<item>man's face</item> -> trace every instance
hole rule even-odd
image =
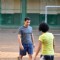
[[[30,20],[27,20],[23,23],[27,26],[31,25],[30,24]]]

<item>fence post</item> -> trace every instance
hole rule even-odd
[[[1,16],[1,0],[0,1],[0,26],[2,21]]]
[[[27,0],[22,0],[22,16],[21,25],[23,25],[24,19],[26,17],[27,11]]]

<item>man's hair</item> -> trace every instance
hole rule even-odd
[[[29,20],[30,20],[29,16],[28,18],[27,16],[24,21]]]
[[[48,24],[47,24],[44,22],[42,22],[39,26],[39,31],[46,32],[50,29],[49,28]]]

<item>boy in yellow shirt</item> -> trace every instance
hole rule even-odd
[[[45,23],[44,22],[40,24],[39,27],[39,31],[42,31],[42,33],[39,37],[38,47],[35,54],[34,59],[35,60],[36,60],[36,56],[37,56],[40,50],[41,49],[42,49],[40,58],[42,58],[42,60],[54,60],[54,37],[52,33],[48,32],[49,28],[49,26]]]

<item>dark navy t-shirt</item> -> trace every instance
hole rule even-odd
[[[31,40],[32,31],[32,27],[31,26],[25,27],[26,26],[21,26],[19,29],[19,33],[21,36],[22,45],[23,44],[32,44],[32,38]]]

